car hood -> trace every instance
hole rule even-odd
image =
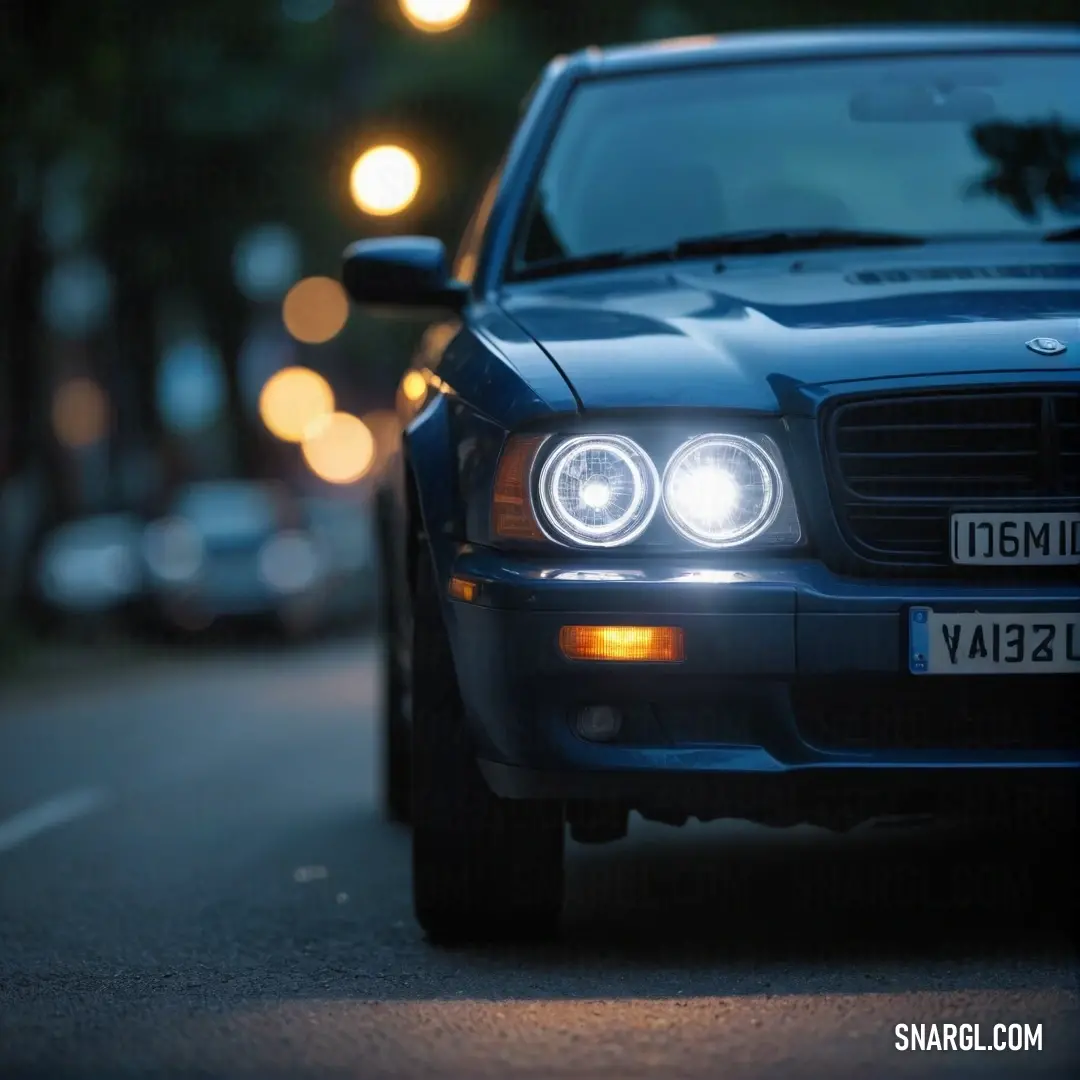
[[[791,386],[823,386],[867,380],[965,376],[995,378],[1014,372],[1072,379],[1080,372],[1080,250],[1071,245],[1016,248],[991,259],[968,248],[910,249],[873,253],[865,251],[731,260],[722,271],[713,264],[639,269],[586,275],[521,286],[502,300],[506,311],[545,349],[563,373],[585,409],[656,407],[730,407],[779,412]],[[1054,337],[1068,344],[1065,354],[1041,356],[1024,346],[1033,337]]]

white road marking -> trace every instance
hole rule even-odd
[[[97,789],[79,789],[56,796],[27,809],[0,823],[0,853],[11,850],[48,830],[74,821],[94,811],[106,801],[106,793]]]

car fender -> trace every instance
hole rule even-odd
[[[409,424],[404,433],[403,444],[406,486],[411,473],[420,520],[411,524],[418,525],[435,564],[436,578],[440,583],[448,580],[453,559],[455,528],[457,521],[457,480],[449,410],[445,396],[440,394]]]

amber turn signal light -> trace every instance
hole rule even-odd
[[[472,602],[476,597],[478,588],[476,583],[468,579],[454,575],[450,579],[448,592],[451,598],[457,600]]]
[[[495,479],[492,513],[492,524],[495,535],[506,539],[527,540],[545,540],[544,535],[537,524],[529,484],[529,474],[532,463],[544,440],[544,436],[513,436],[507,443],[500,458]]]
[[[560,649],[567,658],[575,660],[658,662],[675,663],[684,660],[684,632],[676,627],[638,626],[562,626],[559,635]]]

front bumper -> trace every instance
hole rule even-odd
[[[1003,771],[1039,775],[1038,783],[1080,776],[1080,676],[917,677],[909,673],[907,611],[912,604],[979,612],[1080,612],[1080,587],[996,587],[941,582],[877,581],[838,577],[816,560],[751,560],[719,570],[690,562],[568,558],[560,565],[465,546],[457,552],[452,573],[476,584],[472,602],[447,600],[447,616],[461,691],[484,775],[495,791],[503,796],[699,803],[748,784],[751,792],[773,787],[885,788],[895,781],[950,784],[977,773],[988,784]],[[570,661],[558,650],[558,630],[567,624],[678,625],[685,633],[685,660],[678,664]],[[608,704],[624,712],[624,729],[613,743],[590,742],[578,735],[574,723],[582,706]]]

